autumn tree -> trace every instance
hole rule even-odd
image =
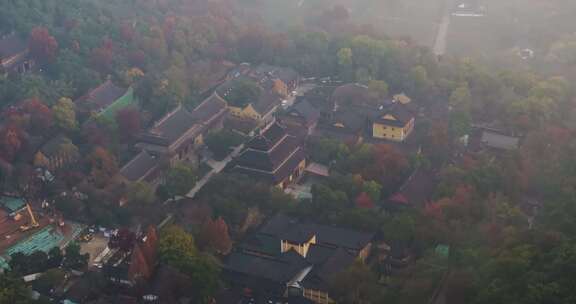
[[[23,110],[30,116],[30,125],[33,131],[38,132],[44,132],[52,126],[53,121],[53,117],[51,109],[46,106],[42,101],[37,98],[30,98],[32,99],[25,100],[22,105]]]
[[[169,265],[173,267],[189,277],[193,284],[197,297],[201,303],[208,303],[209,300],[219,288],[219,268],[215,260],[209,256],[205,255],[199,253],[195,246],[193,236],[178,226],[168,226],[161,230],[159,239],[158,252],[161,263]]]
[[[101,147],[97,147],[88,155],[87,159],[90,169],[90,173],[96,184],[102,187],[109,183],[111,177],[117,173],[118,169],[116,160],[112,154],[105,149]]]
[[[370,209],[374,208],[374,203],[370,196],[365,192],[363,192],[359,194],[355,201],[357,207],[360,208],[366,209]]]
[[[213,220],[210,218],[205,221],[202,227],[198,236],[198,242],[202,248],[210,248],[214,250],[220,254],[227,254],[231,250],[232,244],[228,230],[228,226],[224,220],[220,217],[215,220]]]
[[[95,69],[103,73],[110,71],[112,67],[113,57],[114,59],[113,44],[110,39],[105,39],[100,47],[93,49],[90,56],[90,61]]]
[[[141,130],[141,117],[140,112],[137,108],[133,107],[129,107],[121,110],[117,112],[115,117],[118,128],[122,138],[126,140],[132,138],[138,134]]]
[[[12,124],[12,125],[5,126],[0,129],[0,157],[4,158],[5,160],[12,161],[25,143],[25,134],[23,130],[18,126]]]
[[[57,103],[53,105],[52,110],[55,122],[58,127],[62,129],[67,131],[71,131],[77,129],[78,123],[76,119],[75,106],[72,100],[64,97],[59,99]]]
[[[54,37],[50,35],[48,29],[44,27],[36,27],[31,30],[29,41],[29,45],[30,53],[40,62],[44,64],[52,63],[55,59],[57,54],[58,47],[58,43]]]

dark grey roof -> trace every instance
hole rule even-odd
[[[98,87],[94,89],[84,96],[79,99],[78,102],[86,105],[92,110],[97,111],[106,108],[112,104],[127,93],[127,89],[119,87],[115,85],[109,80]]]
[[[191,116],[193,120],[200,122],[204,122],[211,119],[216,115],[222,111],[226,110],[227,105],[226,101],[216,92],[215,92],[206,99],[191,112]]]
[[[56,155],[60,152],[62,145],[71,144],[72,144],[72,141],[66,137],[62,135],[55,137],[51,139],[40,148],[40,150],[45,156],[49,158]]]
[[[380,111],[376,111],[375,115],[372,119],[376,122],[384,123],[390,125],[401,127],[405,126],[408,122],[414,118],[414,116],[407,106],[400,103],[396,103],[388,107],[387,107]],[[392,115],[396,120],[383,118],[387,115]]]
[[[332,247],[341,247],[347,249],[355,250],[359,251],[372,241],[374,235],[371,233],[362,232],[354,230],[324,225],[320,225],[312,223],[302,223],[295,219],[286,216],[282,214],[277,214],[261,228],[260,233],[276,236],[280,239],[282,239],[293,234],[295,229],[299,235],[305,235],[309,233],[316,235],[317,244]]]
[[[156,125],[147,132],[143,139],[147,142],[147,139],[156,137],[164,140],[166,145],[171,145],[180,138],[187,132],[195,126],[196,121],[190,112],[185,107],[181,106],[156,123]]]
[[[120,170],[120,174],[130,181],[134,182],[139,181],[146,178],[148,174],[157,168],[159,164],[159,158],[143,150],[130,161]]]
[[[308,265],[304,258],[292,250],[273,258],[260,256],[239,252],[232,252],[227,258],[224,267],[225,271],[234,272],[268,280],[274,282],[284,284],[288,282]]]
[[[512,150],[517,149],[520,141],[518,137],[514,137],[505,135],[499,133],[488,131],[484,131],[482,134],[481,142],[487,146],[492,148],[504,150]]]
[[[299,101],[292,107],[287,111],[287,115],[293,115],[297,116],[302,117],[307,125],[310,125],[314,123],[318,120],[320,116],[320,112],[305,99]]]
[[[367,121],[367,117],[365,114],[357,112],[350,110],[339,110],[334,113],[332,124],[334,126],[337,124],[341,124],[345,127],[341,130],[351,133],[357,133],[361,131],[366,125]],[[337,126],[335,129],[339,129]]]
[[[0,59],[7,57],[11,57],[20,53],[26,51],[27,47],[26,42],[17,35],[10,35],[0,39]]]
[[[259,97],[258,101],[252,104],[253,108],[261,115],[265,115],[271,111],[274,107],[280,105],[282,100],[282,97],[277,94],[273,92],[262,92]]]
[[[286,132],[286,128],[282,125],[277,122],[272,124],[267,128],[259,135],[255,137],[248,142],[247,147],[257,150],[265,151],[269,150],[287,135]]]
[[[356,257],[345,250],[341,248],[337,248],[332,253],[323,263],[313,268],[311,273],[308,274],[302,282],[303,286],[308,289],[319,290],[328,290],[330,282],[333,276],[351,266],[356,261]]]
[[[432,197],[436,183],[434,175],[430,172],[419,168],[415,173],[413,173],[405,183],[401,186],[400,190],[390,197],[387,201],[395,205],[400,204],[407,204],[410,206],[424,206]]]

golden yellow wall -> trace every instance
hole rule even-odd
[[[383,124],[377,123],[373,123],[373,137],[375,138],[386,139],[390,140],[401,141],[404,139],[403,128],[397,127],[388,126]]]
[[[308,289],[304,289],[304,297],[316,303],[321,304],[330,304],[335,303],[329,296],[326,292]]]
[[[228,108],[231,115],[242,119],[248,119],[257,120],[261,119],[261,115],[253,108],[251,104],[250,104],[243,108],[242,108],[230,106]]]
[[[414,119],[412,119],[403,127],[399,127],[391,126],[380,123],[373,123],[372,128],[373,126],[372,135],[374,138],[385,139],[396,141],[402,141],[406,139],[410,135],[413,130],[414,124]]]
[[[299,254],[305,258],[307,254],[309,249],[312,244],[316,244],[316,236],[314,235],[309,241],[303,244],[294,244],[284,240],[281,241],[281,250],[282,252],[286,252],[292,249],[293,249]]]

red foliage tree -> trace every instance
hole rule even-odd
[[[36,27],[32,29],[29,40],[29,45],[30,53],[40,62],[45,64],[50,63],[54,61],[56,57],[58,48],[58,42],[54,37],[50,35],[49,31],[44,27]]]
[[[141,68],[145,68],[144,67],[146,63],[146,55],[144,51],[140,50],[133,50],[135,51],[131,51],[126,54],[126,60],[133,66]]]
[[[117,123],[120,134],[123,139],[129,139],[136,135],[141,129],[141,117],[140,113],[137,109],[133,107],[129,107],[121,110],[117,113],[115,118]]]
[[[366,209],[370,209],[374,208],[374,203],[368,194],[364,192],[363,192],[359,194],[355,201],[357,207],[359,208]]]
[[[12,161],[23,146],[25,138],[25,134],[21,128],[15,125],[8,125],[0,130],[0,151],[2,158],[8,161]]]
[[[114,54],[111,48],[99,47],[100,48],[93,49],[91,53],[90,62],[94,68],[101,72],[105,72],[111,69],[112,62]]]
[[[393,146],[388,144],[377,144],[372,149],[372,157],[373,161],[370,165],[365,167],[362,174],[365,180],[376,180],[380,181],[382,185],[389,185],[401,181],[405,172],[409,166],[407,158]]]
[[[125,228],[122,228],[114,235],[110,238],[109,245],[112,248],[117,248],[125,252],[127,252],[131,250],[134,246],[134,245],[136,238],[134,233],[129,230]]]
[[[206,248],[212,248],[217,252],[222,254],[226,254],[231,250],[232,244],[229,234],[227,224],[221,217],[215,220],[208,219],[203,225],[199,235],[199,241],[200,245]]]
[[[22,105],[22,109],[30,116],[30,125],[33,130],[38,131],[43,131],[51,127],[53,123],[53,118],[51,109],[45,105],[42,101],[37,98],[33,98],[24,101]]]
[[[127,41],[132,41],[134,38],[136,34],[134,28],[131,23],[123,23],[120,28],[120,33],[123,39]]]

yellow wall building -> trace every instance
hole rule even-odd
[[[414,129],[415,117],[401,104],[396,104],[388,109],[381,111],[376,117],[372,119],[372,138],[383,139],[394,141],[401,142],[407,139]]]

